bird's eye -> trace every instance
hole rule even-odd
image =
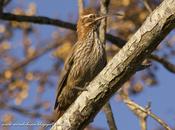
[[[91,18],[91,19],[96,17],[94,16],[96,15],[90,15],[89,18]]]

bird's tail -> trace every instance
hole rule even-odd
[[[55,108],[54,114],[55,112],[54,117],[54,122],[56,122],[64,113],[64,111],[60,110],[57,108],[56,110]]]

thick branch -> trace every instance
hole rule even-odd
[[[153,11],[140,28],[130,39],[124,47],[120,50],[100,73],[87,87],[87,91],[82,92],[80,96],[76,100],[64,114],[55,124],[52,128],[52,130],[77,130],[75,129],[81,130],[91,122],[98,112],[102,107],[116,91],[120,88],[122,84],[126,81],[135,73],[136,67],[140,65],[146,57],[148,57],[152,51],[156,49],[156,48],[165,37],[175,26],[175,0],[164,0],[160,6]]]

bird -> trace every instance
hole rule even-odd
[[[106,18],[108,16],[100,14],[94,9],[92,8],[87,8],[82,11],[82,12],[79,17],[77,25],[77,41],[74,45],[71,51],[66,60],[59,80],[54,110],[56,110],[58,114],[58,118],[64,114],[64,113],[80,94],[86,87],[88,83],[94,79],[102,69],[106,66],[107,60],[105,49],[105,44],[100,40],[99,31],[99,27],[102,19]]]

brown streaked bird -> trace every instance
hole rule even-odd
[[[61,75],[57,93],[56,100],[54,108],[59,113],[59,117],[62,115],[75,100],[81,92],[80,88],[85,88],[87,83],[88,83],[93,80],[93,79],[105,66],[107,61],[106,58],[104,43],[101,42],[99,38],[99,27],[100,23],[103,18],[107,17],[107,15],[99,15],[94,9],[88,8],[89,9],[84,9],[78,20],[77,28],[78,40],[74,46],[66,61],[62,72]]]

